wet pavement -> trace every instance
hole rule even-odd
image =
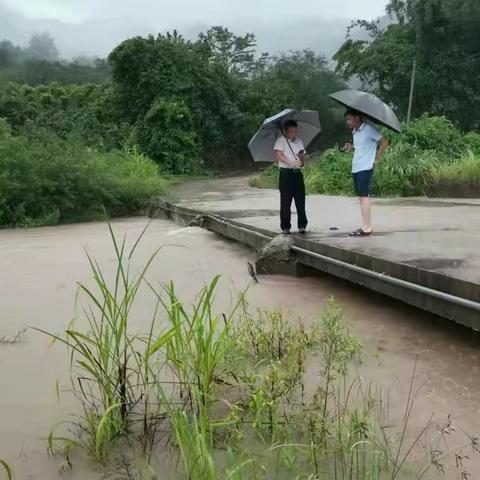
[[[441,273],[473,283],[480,283],[480,199],[429,199],[425,198],[373,199],[373,221],[375,234],[367,238],[351,238],[347,234],[360,226],[360,213],[357,199],[348,197],[312,195],[307,197],[307,213],[310,220],[308,238],[330,245]],[[202,180],[178,186],[171,194],[171,200],[184,207],[206,210],[248,225],[279,232],[278,210],[279,196],[277,191],[249,188],[247,176],[235,178]],[[291,220],[295,226],[296,218],[294,213]]]

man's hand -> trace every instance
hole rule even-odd
[[[306,158],[305,152],[306,151],[302,150],[297,154],[298,160],[299,160],[301,165],[299,166],[304,166]]]
[[[278,164],[279,163],[281,162],[294,168],[299,168],[302,166],[302,162],[297,158],[293,161],[288,159],[284,154],[282,151],[276,150],[275,151],[275,156]]]
[[[293,163],[294,168],[301,168],[303,165],[303,161],[302,161],[299,159],[297,159],[294,163],[294,165]]]
[[[347,152],[351,152],[354,148],[352,143],[345,143],[342,149],[342,151]]]

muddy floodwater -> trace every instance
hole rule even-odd
[[[92,223],[48,228],[17,230],[0,230],[0,422],[0,457],[12,466],[17,479],[51,480],[57,478],[90,480],[102,478],[93,462],[76,458],[72,472],[59,474],[59,459],[47,457],[46,438],[52,426],[78,410],[78,405],[62,387],[57,391],[56,384],[68,387],[69,358],[63,346],[51,345],[47,337],[32,330],[22,331],[27,325],[54,332],[62,331],[75,314],[76,282],[90,282],[90,272],[84,249],[88,249],[104,268],[114,267],[115,261],[106,223]],[[399,405],[406,397],[415,360],[418,357],[417,380],[419,387],[412,425],[417,428],[427,421],[433,411],[440,420],[451,414],[457,431],[463,430],[472,435],[480,435],[479,401],[480,397],[479,357],[480,351],[479,336],[422,312],[327,276],[300,279],[277,276],[260,278],[260,283],[250,286],[248,298],[252,305],[268,308],[281,307],[298,315],[308,324],[320,313],[327,298],[333,295],[341,302],[354,333],[360,337],[365,346],[362,374],[391,389],[391,396]],[[192,299],[199,289],[217,273],[223,276],[217,298],[219,307],[228,308],[238,292],[251,284],[246,263],[254,257],[252,251],[199,228],[183,228],[164,220],[153,220],[133,261],[140,268],[155,249],[163,246],[148,275],[152,282],[174,281],[179,294],[186,300]],[[149,220],[142,218],[115,221],[112,226],[118,235],[126,235],[130,242],[134,241]],[[150,319],[152,305],[141,299],[136,314],[139,332]],[[480,467],[477,460],[470,464],[471,479],[480,478]]]

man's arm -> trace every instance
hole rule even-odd
[[[281,150],[275,150],[275,154],[277,162],[281,162],[286,164],[292,167],[297,168],[301,166],[301,162],[297,160],[298,161],[293,162],[287,158]]]
[[[377,151],[375,162],[375,167],[379,163],[385,151],[389,146],[389,140],[384,137],[383,137],[379,140],[378,145],[379,145]]]

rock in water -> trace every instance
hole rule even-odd
[[[258,252],[256,263],[256,268],[257,272],[266,273],[281,273],[290,274],[292,271],[292,267],[295,263],[290,249],[293,244],[293,239],[291,236],[279,235],[275,237]]]
[[[204,228],[206,224],[206,220],[204,216],[200,215],[198,215],[190,222],[188,226],[191,227],[197,227]]]
[[[261,249],[257,256],[257,260],[266,260],[282,262],[287,262],[291,260],[292,256],[290,248],[293,244],[293,239],[291,236],[281,235],[277,235],[267,244]]]

